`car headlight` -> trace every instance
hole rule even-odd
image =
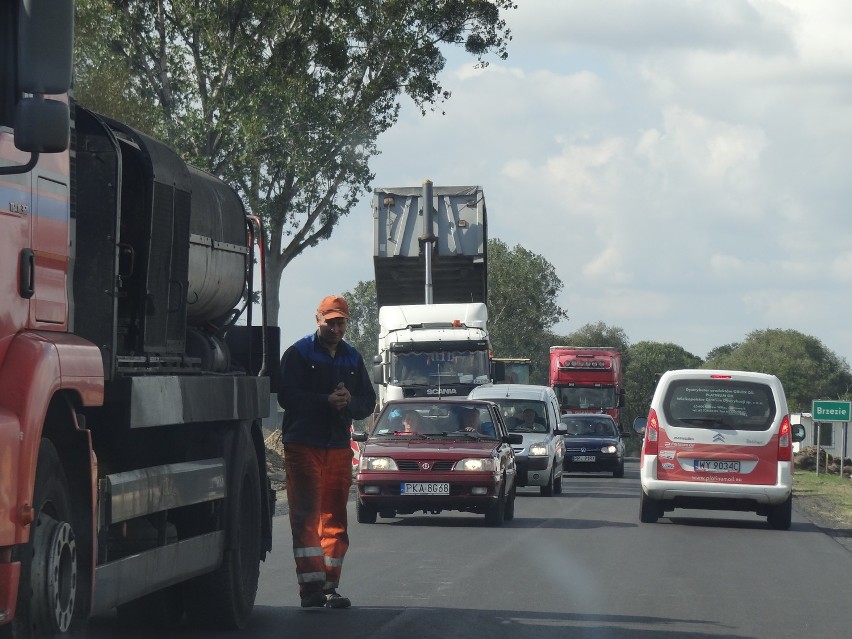
[[[454,471],[468,471],[475,472],[490,471],[494,470],[494,460],[490,458],[467,458],[457,461],[453,468]]]
[[[382,457],[362,456],[359,465],[359,470],[388,471],[399,471],[396,463],[391,457]]]
[[[548,451],[546,445],[542,443],[537,443],[531,445],[529,449],[529,454],[537,456],[544,456],[548,455]]]
[[[601,450],[604,453],[612,454],[616,453],[617,449],[615,445],[610,444],[602,447]]]

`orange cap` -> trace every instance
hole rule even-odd
[[[349,305],[343,297],[333,296],[326,296],[320,303],[316,312],[326,320],[338,318],[342,318],[349,319]]]

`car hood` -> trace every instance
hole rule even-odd
[[[564,442],[566,447],[575,448],[588,447],[599,447],[610,444],[617,445],[620,439],[613,437],[564,437]]]
[[[527,447],[535,443],[542,443],[546,444],[548,439],[548,434],[544,433],[527,433],[523,432],[511,431],[513,435],[514,434],[518,434],[522,435],[523,439],[523,446]],[[515,446],[520,446],[516,444]]]
[[[493,440],[483,441],[467,441],[454,439],[437,441],[433,439],[428,440],[418,439],[407,441],[397,441],[396,437],[393,441],[373,440],[366,442],[362,455],[381,456],[437,454],[463,457],[471,455],[490,455],[500,443]]]

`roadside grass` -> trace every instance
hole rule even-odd
[[[794,473],[793,492],[796,506],[822,520],[822,524],[831,527],[852,530],[852,480],[840,476],[821,473],[817,476],[816,472],[796,469]]]

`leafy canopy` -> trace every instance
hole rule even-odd
[[[504,60],[511,34],[502,15],[517,6],[510,0],[213,0],[199,4],[197,0],[77,0],[77,68],[74,91],[81,104],[166,139],[191,163],[226,180],[242,193],[250,211],[267,221],[269,318],[277,323],[281,272],[297,255],[329,238],[340,219],[354,207],[373,179],[368,160],[378,153],[376,138],[396,123],[404,94],[425,114],[450,97],[438,80],[446,62],[442,51],[449,46],[461,47],[485,67],[487,54]]]

